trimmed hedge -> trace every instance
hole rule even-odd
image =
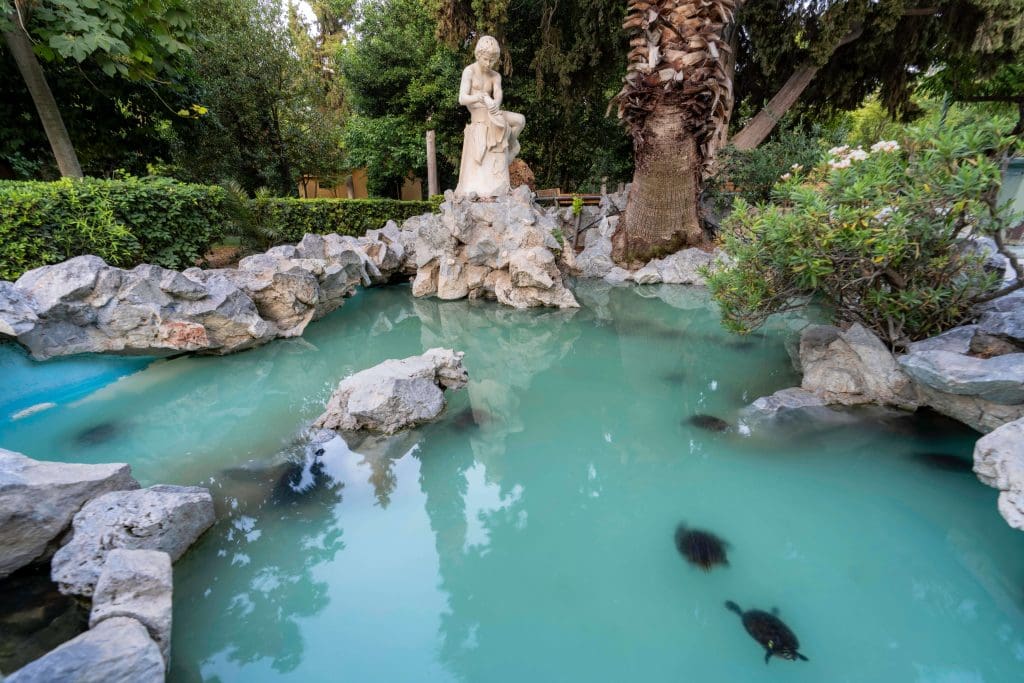
[[[50,182],[0,181],[0,280],[13,280],[28,270],[84,254],[95,254],[114,266],[131,267],[140,263],[151,263],[178,270],[193,266],[218,240],[245,231],[224,187],[184,184],[168,178],[150,177],[109,180],[91,178]],[[428,201],[271,198],[251,200],[247,219],[274,235],[275,243],[298,242],[305,233],[335,233],[358,236],[383,226],[389,219],[399,222],[413,216],[436,211],[443,197],[433,197]]]
[[[225,191],[220,187],[184,184],[165,178],[131,178],[112,180],[87,178],[78,180],[64,179],[54,182],[0,182],[0,279],[15,279],[28,270],[84,254],[96,254],[112,265],[128,267],[145,262],[178,269],[192,266],[222,235],[229,218],[225,212]]]
[[[383,227],[389,219],[399,223],[411,217],[436,211],[440,202],[435,197],[430,201],[405,201],[385,199],[317,199],[272,198],[254,200],[255,221],[269,227],[277,236],[281,243],[296,243],[307,233],[335,233],[343,235],[362,236],[366,231]]]

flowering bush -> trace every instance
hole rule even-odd
[[[709,286],[721,306],[725,327],[745,334],[764,322],[769,315],[817,300],[824,304],[837,322],[861,322],[894,347],[941,332],[966,320],[971,305],[997,288],[1000,274],[984,270],[984,254],[962,246],[972,236],[994,235],[1009,225],[1008,208],[994,205],[1000,179],[999,159],[1014,139],[1001,135],[996,122],[981,125],[942,131],[911,130],[902,145],[894,141],[880,141],[867,150],[845,146],[832,148],[821,162],[806,172],[796,165],[781,177],[774,190],[774,203],[754,206],[740,199],[723,226],[726,250],[735,258],[734,266],[709,274]]]

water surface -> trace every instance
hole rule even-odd
[[[414,300],[406,287],[370,290],[296,338],[228,357],[158,361],[85,359],[33,365],[11,347],[0,348],[0,365],[11,380],[0,395],[0,446],[43,459],[129,462],[141,483],[204,484],[215,493],[220,521],[176,567],[172,681],[856,681],[1019,681],[1024,671],[1024,542],[996,513],[996,494],[968,472],[974,433],[932,416],[789,424],[769,432],[708,432],[687,422],[695,414],[715,415],[735,425],[737,410],[752,399],[798,382],[782,343],[791,320],[746,340],[726,335],[703,290],[668,286],[635,288],[586,283],[577,290],[585,308],[575,312],[505,310],[492,303]],[[451,394],[442,420],[396,437],[325,445],[323,472],[303,494],[288,487],[305,452],[299,437],[342,377],[389,358],[410,356],[439,345],[463,350],[472,381],[466,390]],[[811,662],[763,661],[763,652],[722,603],[730,598],[746,609],[778,607]],[[730,542],[730,567],[706,574],[686,564],[673,547],[673,530],[682,521],[713,531]],[[41,401],[55,406],[18,419],[10,416]]]

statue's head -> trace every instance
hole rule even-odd
[[[485,35],[480,38],[475,49],[475,55],[478,61],[489,68],[494,68],[498,61],[500,54],[500,48],[497,40],[493,36]]]

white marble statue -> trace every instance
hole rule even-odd
[[[525,125],[525,118],[520,114],[500,110],[503,97],[500,74],[493,70],[501,52],[497,40],[490,36],[482,36],[475,49],[476,62],[466,67],[462,74],[459,102],[470,110],[471,119],[466,128],[458,184],[455,193],[459,198],[474,194],[480,198],[504,196],[510,192],[509,165],[519,152],[518,135]]]

